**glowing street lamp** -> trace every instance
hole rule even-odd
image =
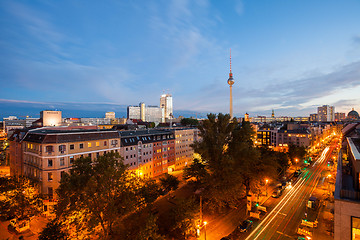
[[[203,224],[204,224],[204,228],[205,240],[206,240],[206,229],[207,221],[204,221]]]
[[[265,179],[265,184],[266,182],[265,186],[266,184],[266,196],[268,196],[267,185],[269,180],[267,179]]]

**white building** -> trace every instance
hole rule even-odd
[[[173,118],[173,107],[172,96],[169,94],[162,94],[160,100],[160,108],[164,109],[164,114],[165,119],[168,119]]]
[[[318,107],[318,121],[323,122],[328,122],[335,121],[335,108],[334,106],[324,105],[322,107]]]

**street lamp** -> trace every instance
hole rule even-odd
[[[267,179],[265,179],[266,187],[266,198],[268,195],[267,188],[267,184],[269,180]]]
[[[207,221],[204,221],[203,224],[204,224],[204,228],[205,240],[206,240],[206,229]]]

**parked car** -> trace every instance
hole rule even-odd
[[[240,232],[246,232],[252,228],[253,226],[253,221],[249,220],[244,220],[238,227]]]
[[[277,188],[273,191],[272,196],[272,197],[277,198],[281,196],[283,191],[283,189],[281,188]]]

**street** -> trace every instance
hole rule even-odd
[[[328,159],[333,148],[333,147],[327,147],[316,161],[311,168],[309,168],[302,173],[296,183],[280,200],[280,201],[264,219],[261,223],[256,226],[246,240],[254,239],[293,239],[296,235],[296,231],[300,224],[301,220],[305,215],[306,203],[317,185],[318,182],[325,167],[325,163]]]

